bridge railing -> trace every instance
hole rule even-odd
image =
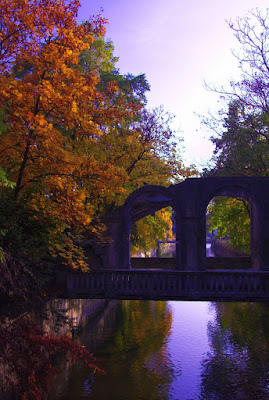
[[[86,298],[134,298],[157,299],[221,299],[264,300],[269,299],[269,272],[257,271],[200,271],[196,272],[190,271],[160,271],[132,270],[105,270],[101,271],[92,271],[86,274],[80,273],[70,273],[67,277],[67,297]]]

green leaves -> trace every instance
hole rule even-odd
[[[15,188],[15,182],[10,181],[7,177],[6,173],[1,167],[0,165],[0,186],[3,186],[7,188]]]
[[[250,252],[250,207],[248,202],[242,198],[235,198],[223,196],[219,197],[215,197],[208,206],[209,218],[208,217],[209,225],[207,229],[209,231],[217,230],[217,234],[218,238],[225,238],[229,240],[233,247],[247,254],[251,253]]]
[[[217,137],[213,137],[212,140],[216,147],[214,151],[215,155],[213,159],[215,162],[215,166],[210,174],[232,176],[241,175],[254,176],[256,175],[267,176],[269,172],[269,152],[268,119],[268,114],[263,114],[259,115],[255,114],[246,113],[245,107],[243,103],[239,101],[235,101],[229,104],[229,108],[223,124],[224,128],[223,132]]]
[[[118,60],[118,57],[115,57],[113,53],[114,49],[113,43],[110,39],[106,39],[100,35],[95,37],[94,41],[90,44],[90,48],[85,50],[81,52],[80,57],[78,68],[87,73],[91,72],[96,73],[99,77],[103,73],[111,73],[115,68],[115,64]]]

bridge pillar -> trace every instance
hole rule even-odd
[[[201,249],[202,248],[201,237],[202,233],[201,230],[202,224],[200,218],[186,217],[182,217],[180,224],[180,229],[181,233],[180,238],[181,252],[180,250],[181,259],[182,270],[195,271],[203,270]]]
[[[263,258],[262,263],[263,264],[262,267],[263,270],[269,270],[269,215],[266,215],[263,222],[263,226],[262,245],[262,254]]]
[[[201,208],[200,204],[202,196],[200,185],[194,184],[199,181],[190,179],[180,184],[174,186],[174,195],[176,206],[179,210],[178,214],[177,223],[179,227],[180,259],[179,265],[181,265],[181,269],[188,271],[199,271],[204,269],[205,261],[205,247],[206,249],[205,238],[206,234],[205,229],[205,216],[201,212]]]
[[[262,227],[263,221],[262,223],[261,213],[258,206],[252,201],[250,199],[250,220],[251,224],[250,228],[251,248],[251,261],[252,269],[255,270],[259,270],[263,269],[263,263],[261,255],[262,253],[262,246],[261,239],[262,231]]]
[[[106,228],[107,228],[106,232],[107,240],[105,244],[103,246],[102,256],[104,269],[108,269],[112,268],[116,269],[119,268],[119,251],[118,253],[119,245],[119,239],[120,225],[118,222],[114,221],[111,219],[110,221],[106,220]]]
[[[175,231],[174,231],[176,243],[175,242],[176,247],[176,251],[175,255],[176,261],[176,269],[178,270],[182,270],[183,268],[182,262],[181,243],[181,235],[180,216],[180,209],[174,205],[173,206],[173,212],[174,210],[173,217],[173,223]]]
[[[129,218],[122,218],[122,208],[118,207],[111,215],[105,217],[102,221],[106,226],[106,235],[107,239],[105,244],[103,247],[103,267],[106,269],[123,269],[130,268],[130,239]]]
[[[120,233],[119,253],[120,257],[120,265],[117,267],[120,269],[131,269],[131,257],[130,253],[131,241],[131,223],[130,219],[129,210],[124,210],[122,220],[122,229]]]

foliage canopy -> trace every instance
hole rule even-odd
[[[0,238],[1,254],[9,253],[16,257],[21,251],[31,258],[52,259],[75,268],[86,268],[80,243],[83,236],[99,238],[104,230],[99,218],[114,207],[121,204],[132,191],[146,183],[168,185],[172,180],[177,181],[192,174],[194,168],[185,168],[179,155],[174,133],[170,127],[172,117],[161,108],[150,111],[146,109],[146,93],[150,88],[145,75],[121,75],[115,65],[117,59],[113,53],[113,42],[104,38],[106,21],[100,14],[78,25],[76,18],[80,3],[76,0],[65,1],[61,0],[2,0],[0,7],[0,134],[0,196],[3,208],[9,211],[1,216],[3,229]],[[17,230],[19,241],[14,237],[14,226],[21,227]],[[39,248],[35,246],[38,242],[44,244]]]

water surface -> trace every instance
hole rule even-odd
[[[167,302],[155,301],[131,301],[125,300],[112,303],[105,316],[84,328],[77,339],[87,347],[102,363],[108,374],[104,376],[90,372],[83,366],[73,368],[58,398],[62,400],[76,399],[105,400],[226,400],[264,400],[269,398],[269,308],[267,304],[255,303],[226,303],[171,301]]]

